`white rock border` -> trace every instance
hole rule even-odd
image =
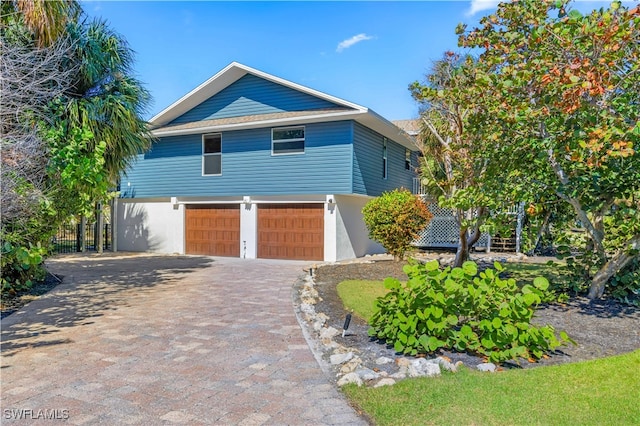
[[[350,348],[335,341],[334,337],[340,334],[339,330],[327,325],[329,318],[324,312],[317,313],[315,307],[318,302],[322,300],[315,286],[314,273],[320,265],[312,265],[309,274],[305,276],[296,296],[294,293],[294,304],[300,325],[313,353],[324,372],[329,375],[335,375],[337,383],[339,387],[352,383],[374,387],[393,385],[398,381],[406,378],[423,377],[433,377],[441,374],[442,369],[455,373],[463,363],[459,361],[454,364],[445,357],[437,357],[433,359],[400,356],[394,360],[386,357],[381,357],[375,360],[376,365],[382,365],[395,363],[397,370],[393,375],[374,367],[364,366],[362,358],[357,355],[360,351],[356,348]],[[502,263],[510,261],[512,256],[487,256],[477,260],[487,262],[498,261]],[[450,263],[454,257],[450,255],[440,255],[435,257],[416,256],[419,260],[436,258],[441,263]],[[487,372],[494,372],[498,369],[491,363],[482,363],[475,366],[477,370]],[[388,255],[366,256],[365,260],[357,259],[346,263],[372,263],[374,258],[387,259]],[[325,358],[329,359],[328,363]]]

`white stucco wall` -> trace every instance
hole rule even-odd
[[[247,203],[240,205],[240,257],[251,259],[257,258],[257,205],[249,203],[249,197],[246,197]]]
[[[335,195],[330,194],[321,196],[267,197],[245,197],[245,203],[240,204],[240,257],[252,259],[257,257],[257,207],[259,203],[280,202],[324,202],[324,260],[329,262],[360,257],[365,255],[386,252],[382,246],[368,238],[368,231],[362,217],[361,210],[370,198],[361,196]],[[185,250],[184,220],[185,206],[190,201],[184,201],[174,204],[169,200],[147,200],[134,202],[119,198],[117,212],[117,249],[123,251],[146,251],[171,254],[175,253],[184,254]],[[202,200],[197,202],[229,202],[228,200]]]
[[[339,195],[335,197],[337,214],[336,217],[336,256],[337,260],[349,259],[363,256],[369,254],[385,253],[386,251],[380,244],[368,238],[368,230],[363,220],[362,209],[370,199],[369,197],[355,196]]]
[[[337,256],[337,236],[336,232],[337,226],[337,207],[335,201],[335,197],[332,195],[327,195],[325,199],[324,210],[324,262],[332,262],[339,260]]]
[[[146,251],[162,253],[184,253],[184,205],[173,204],[169,201],[145,202],[129,202],[119,198],[117,212],[117,249],[123,251]]]

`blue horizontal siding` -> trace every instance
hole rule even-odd
[[[271,156],[271,128],[222,132],[222,176],[201,176],[202,153],[201,135],[193,135],[162,138],[145,154],[140,156],[137,161],[122,180],[122,193],[124,197],[217,196],[303,194],[343,194],[351,192],[351,121],[310,124],[305,126],[305,153],[298,155]]]
[[[412,180],[415,175],[414,170],[405,170],[405,148],[392,140],[387,141],[387,179],[383,179],[383,136],[372,130],[354,122],[353,163],[353,193],[379,197],[383,192],[402,187],[412,190]]]
[[[215,95],[174,120],[169,124],[175,124],[213,119],[272,113],[309,110],[327,108],[335,108],[339,106],[327,101],[266,80],[251,74],[247,74]]]

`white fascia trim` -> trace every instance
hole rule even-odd
[[[362,116],[362,118],[357,121],[393,141],[398,143],[407,148],[413,151],[418,151],[419,149],[413,139],[408,134],[388,120],[371,110],[368,110],[367,114]]]
[[[240,78],[246,74],[240,70],[233,70],[235,62],[230,64],[191,91],[157,114],[148,121],[153,126],[163,125],[186,112],[195,106],[203,102]]]
[[[174,130],[157,130],[151,132],[153,136],[158,137],[174,136],[194,134],[198,134],[208,132],[218,132],[261,128],[275,126],[283,126],[298,125],[331,121],[348,120],[357,120],[366,113],[362,112],[347,111],[328,114],[322,114],[297,117],[256,121],[247,123],[240,123],[212,126],[206,126],[186,129]]]
[[[367,108],[301,85],[292,82],[266,73],[236,62],[233,62],[227,66],[210,78],[150,119],[149,122],[152,126],[162,126],[203,102],[214,95],[249,73],[270,81],[274,82],[293,89],[346,107],[355,109],[361,112],[368,112]]]
[[[187,129],[173,130],[168,129],[162,130],[154,130],[150,133],[155,137],[164,137],[229,131],[281,126],[291,126],[342,120],[354,120],[371,129],[413,151],[418,150],[414,140],[407,134],[387,120],[370,110],[366,111],[351,111],[286,118],[256,121],[247,123],[239,123],[223,125],[196,127]]]

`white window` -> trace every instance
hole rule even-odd
[[[411,170],[411,152],[410,150],[406,148],[405,151],[405,169],[407,170]]]
[[[202,168],[202,175],[222,175],[221,158],[221,134],[209,134],[207,135],[203,135],[202,144],[203,149]]]
[[[280,155],[303,154],[305,149],[305,127],[303,126],[296,127],[276,128],[272,129],[272,155]]]
[[[383,142],[382,161],[383,168],[382,175],[383,179],[387,179],[388,168],[387,159],[387,138],[383,138]]]

